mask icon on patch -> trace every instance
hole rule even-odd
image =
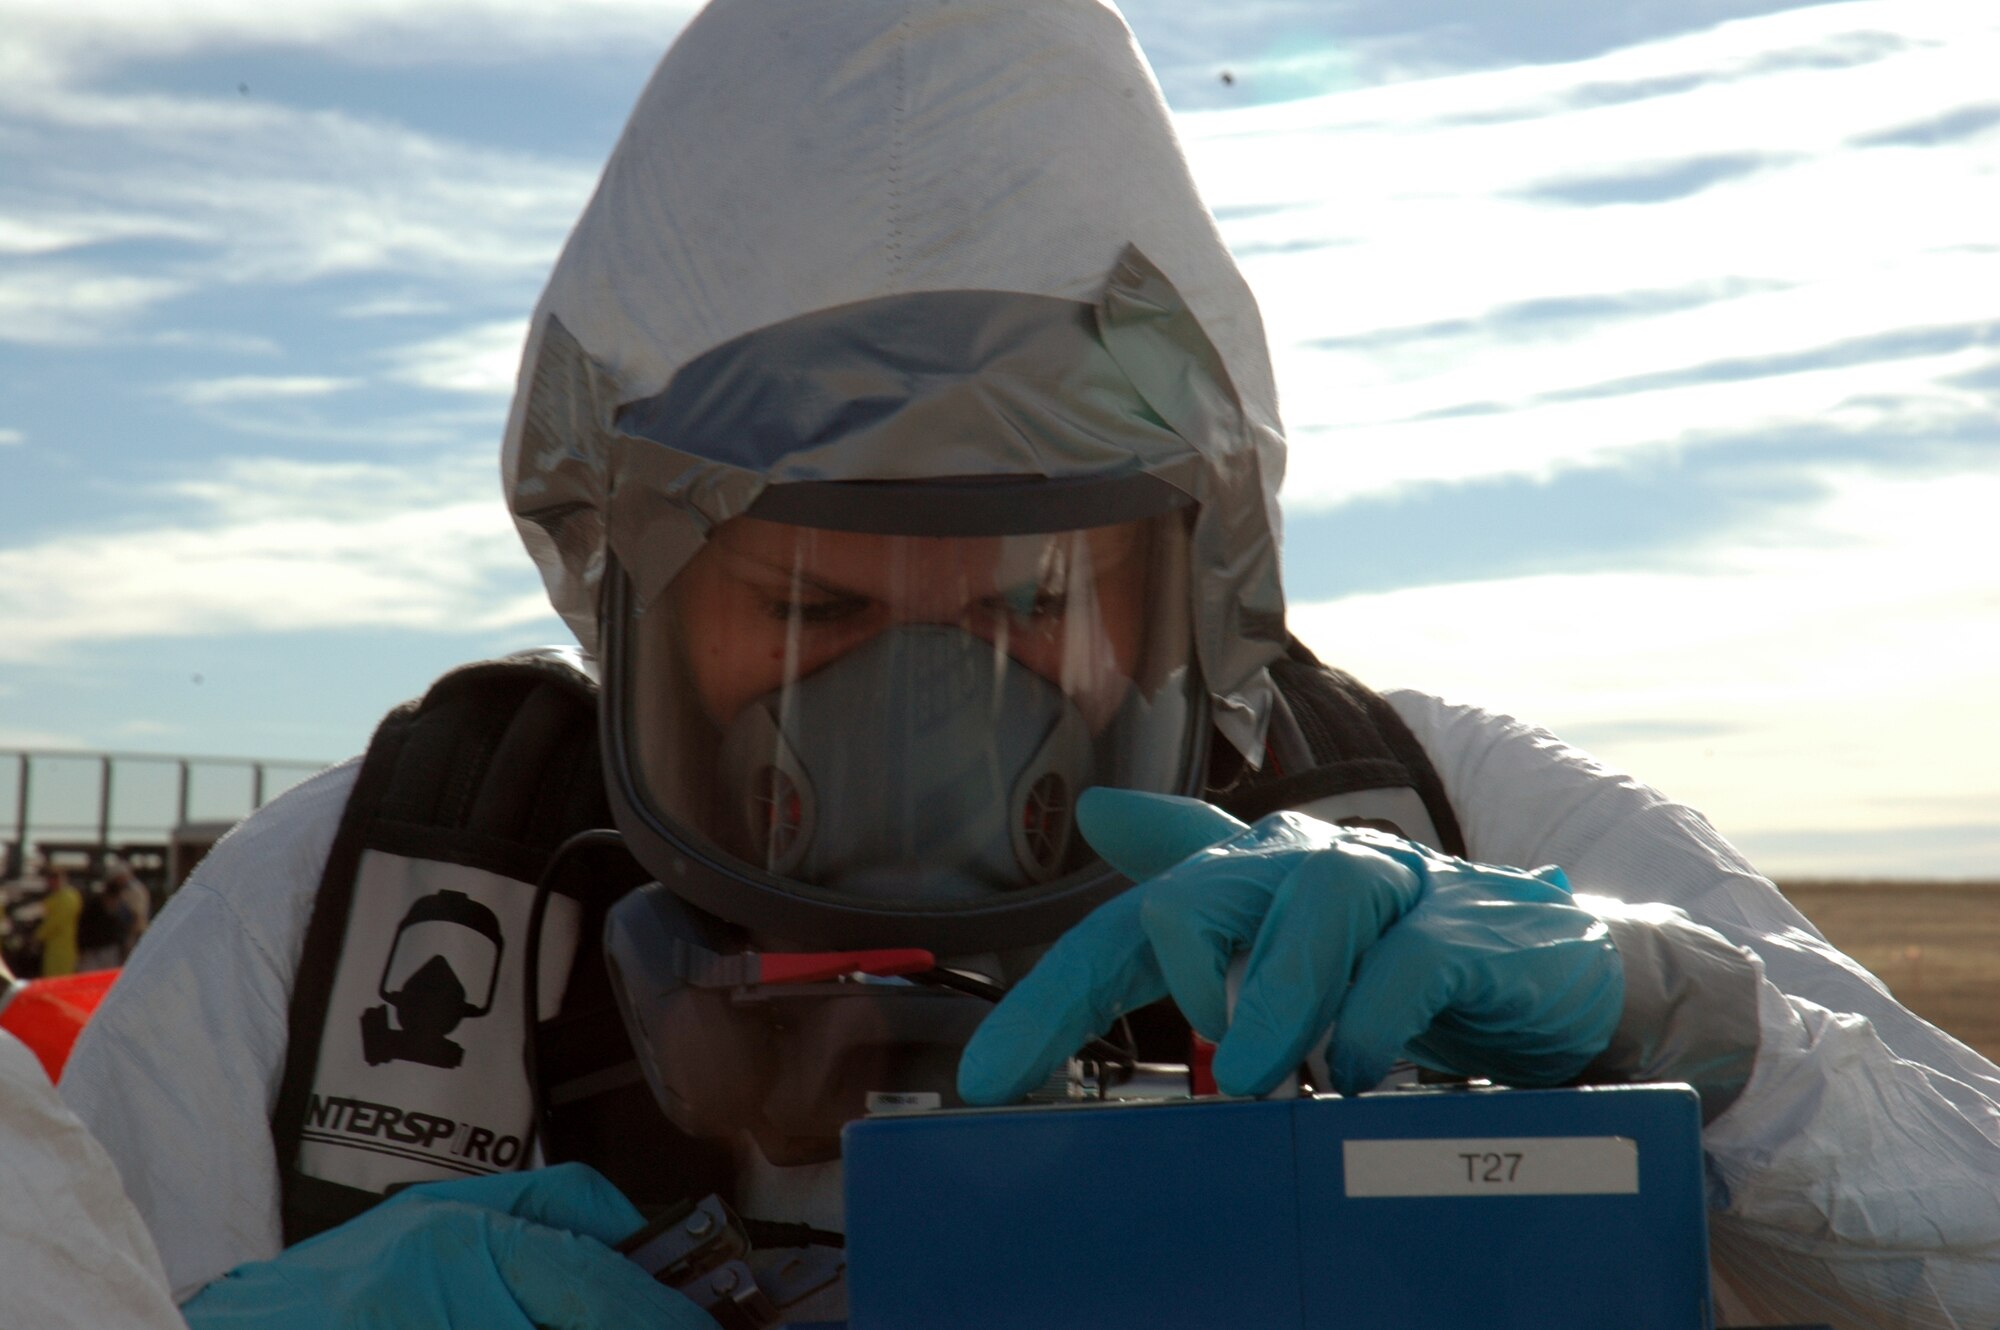
[[[496,914],[488,907],[459,891],[441,890],[414,901],[398,927],[377,988],[384,1004],[367,1008],[360,1017],[364,1058],[371,1067],[392,1061],[409,1061],[447,1069],[461,1065],[465,1048],[448,1037],[462,1021],[489,1013],[498,981],[504,940]]]

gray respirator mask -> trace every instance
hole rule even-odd
[[[1048,882],[1069,866],[1075,798],[1094,778],[1091,731],[1075,703],[1030,669],[1010,668],[992,645],[952,626],[893,627],[786,691],[773,691],[745,706],[723,735],[719,775],[725,799],[741,818],[741,843],[764,870],[865,900],[973,901],[1027,883]],[[853,718],[849,725],[801,726],[800,715]],[[903,703],[884,714],[884,698]]]

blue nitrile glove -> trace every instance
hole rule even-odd
[[[1623,972],[1603,922],[1574,905],[1560,869],[1525,871],[1468,863],[1379,831],[1333,826],[1297,813],[1276,813],[1249,827],[1201,801],[1099,788],[1083,794],[1077,822],[1094,849],[1139,885],[1104,904],[1058,940],[977,1029],[960,1063],[959,1092],[969,1104],[996,1104],[1016,1100],[1118,1017],[1170,993],[1197,1032],[1219,1044],[1212,1067],[1219,1089],[1232,1094],[1264,1094],[1290,1075],[1332,1026],[1326,1059],[1335,1089],[1349,1094],[1372,1087],[1405,1055],[1434,1068],[1521,1085],[1557,1085],[1573,1079],[1606,1047],[1623,1011]],[[1225,986],[1231,958],[1245,948],[1250,952],[1232,1021]]]
[[[268,1261],[245,1264],[209,1285],[181,1308],[191,1330],[299,1330],[363,1326],[377,1330],[718,1330],[710,1316],[609,1247],[642,1226],[642,1216],[604,1176],[579,1163],[542,1169],[418,1185]]]

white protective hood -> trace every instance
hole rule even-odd
[[[650,80],[533,316],[502,462],[511,507],[556,607],[589,650],[597,646],[598,591],[609,546],[644,600],[661,588],[716,524],[744,510],[765,486],[795,481],[909,479],[968,474],[968,451],[983,474],[1066,477],[1135,468],[1161,477],[1196,499],[1196,643],[1224,735],[1257,758],[1270,703],[1264,665],[1283,648],[1283,603],[1277,580],[1278,492],[1284,457],[1274,387],[1257,308],[1192,183],[1159,89],[1118,12],[1093,0],[717,0],[691,21]],[[1159,437],[1050,444],[1051,432],[968,447],[909,429],[894,446],[813,439],[747,463],[703,454],[664,425],[635,436],[624,408],[659,400],[689,363],[741,337],[846,305],[935,292],[1010,293],[1076,303],[1130,381],[1129,393]]]

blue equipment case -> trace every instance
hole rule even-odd
[[[1396,1091],[1351,1098],[1131,1102],[924,1113],[858,1120],[844,1133],[849,1323],[852,1330],[1090,1325],[1096,1330],[1178,1327],[1480,1327],[1484,1330],[1706,1330],[1711,1324],[1699,1102],[1684,1085],[1551,1090]]]

